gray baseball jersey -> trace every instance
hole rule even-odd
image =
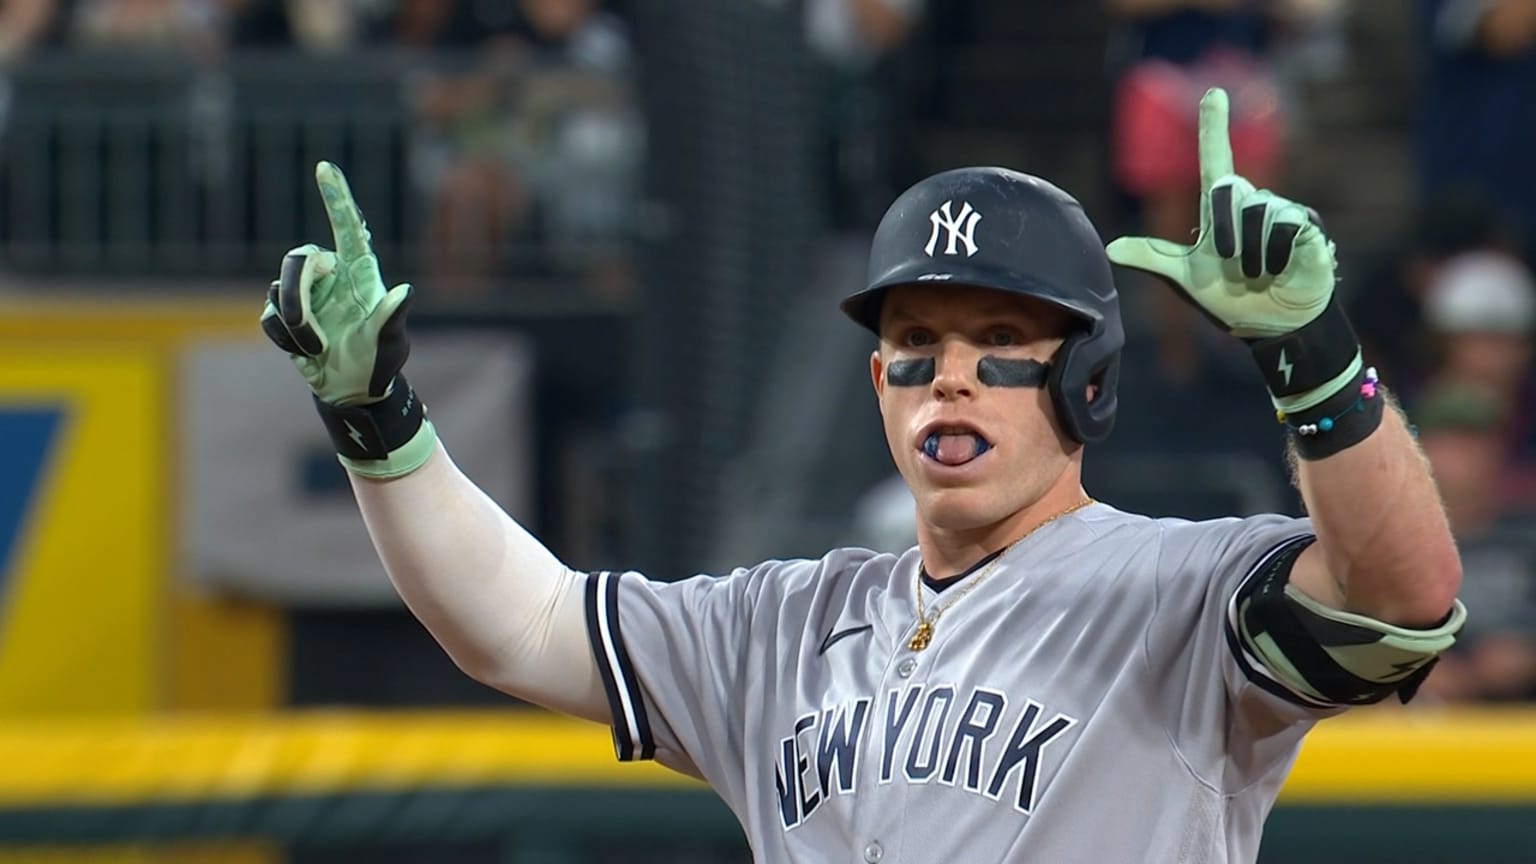
[[[1253,862],[1266,816],[1305,734],[1316,719],[1341,708],[1298,705],[1276,696],[1228,632],[1234,591],[1269,557],[1310,537],[1309,522],[1274,515],[1203,522],[1147,518],[1095,504],[1040,528],[1006,551],[983,583],[961,597],[975,570],[939,594],[923,586],[925,608],[944,608],[927,650],[912,651],[921,558],[916,548],[900,556],[839,548],[819,560],[773,561],[729,574],[662,584],[632,573],[587,576],[588,629],[613,710],[615,743],[621,759],[652,758],[706,780],[737,815],[759,862],[981,862]]]

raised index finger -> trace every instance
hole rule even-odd
[[[1222,178],[1235,173],[1234,165],[1229,136],[1229,103],[1227,93],[1220,87],[1209,89],[1200,102],[1199,113],[1199,157],[1202,192],[1209,193],[1214,183]]]
[[[323,199],[333,233],[338,258],[344,265],[371,255],[370,236],[360,211],[355,202],[346,179],[338,167],[327,161],[320,161],[315,168],[316,181]]]

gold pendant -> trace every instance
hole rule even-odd
[[[933,627],[929,620],[924,619],[919,621],[917,629],[909,641],[909,649],[913,651],[921,651],[926,649],[929,645],[931,641],[933,631]]]

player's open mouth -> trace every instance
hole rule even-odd
[[[972,427],[961,425],[942,425],[930,429],[922,440],[920,450],[928,458],[946,466],[958,466],[971,462],[991,449],[992,445]]]

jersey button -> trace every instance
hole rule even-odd
[[[917,661],[913,658],[907,658],[900,663],[897,668],[898,675],[902,678],[908,678],[912,676],[917,666]]]
[[[863,855],[864,861],[868,864],[877,864],[883,859],[883,849],[878,841],[872,841],[865,847]]]

